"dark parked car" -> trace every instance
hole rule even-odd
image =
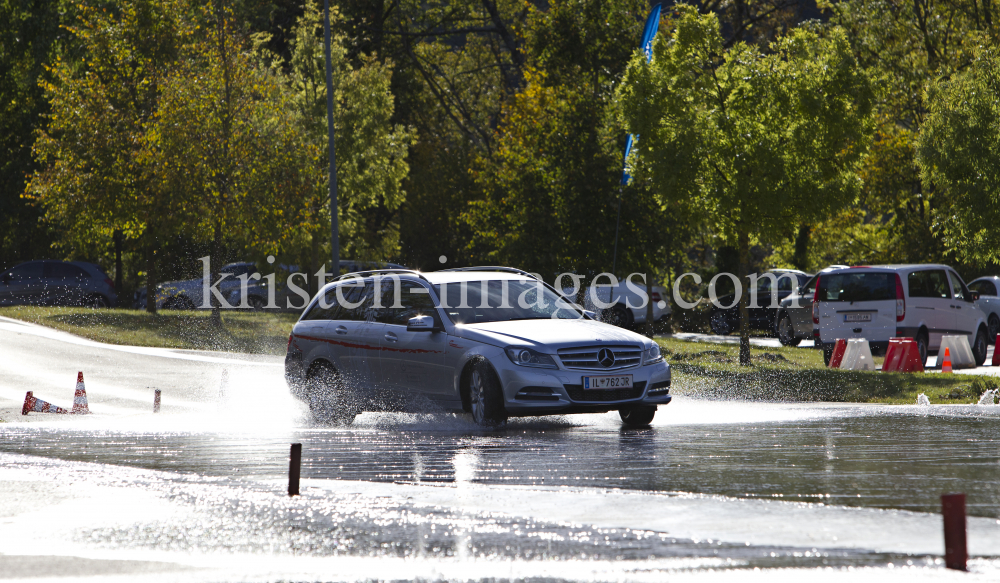
[[[115,306],[117,300],[113,280],[96,265],[84,262],[69,262],[49,260],[38,260],[20,264],[0,275],[0,305],[54,305],[87,306],[98,308]]]
[[[776,316],[775,330],[781,344],[785,346],[796,346],[804,339],[810,340],[819,334],[814,329],[814,325],[812,317],[812,303],[815,292],[815,286],[819,273],[806,283],[799,287],[781,301]],[[845,265],[833,265],[821,270],[820,274],[849,267]]]
[[[752,329],[766,331],[773,334],[777,333],[775,326],[778,307],[772,307],[772,297],[771,280],[762,276],[757,283],[757,302],[758,308],[749,308],[750,325]],[[723,308],[713,305],[710,315],[710,326],[714,334],[725,335],[740,329],[739,306],[733,294],[719,297],[719,305],[732,307]],[[778,277],[776,294],[777,298],[776,306],[796,289],[806,283],[812,275],[801,271],[785,269],[776,269],[768,272]]]

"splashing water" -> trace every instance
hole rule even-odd
[[[986,390],[982,395],[978,403],[980,405],[996,405],[996,400],[998,393],[1000,389],[993,389],[991,390]]]
[[[916,404],[919,406],[928,406],[931,404],[928,397],[924,393],[920,393],[917,398]]]

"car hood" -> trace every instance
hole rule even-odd
[[[470,324],[456,327],[456,334],[464,338],[502,347],[513,345],[534,347],[543,352],[549,353],[561,348],[586,344],[624,345],[647,345],[651,342],[646,337],[615,326],[592,320],[545,319],[523,320]]]

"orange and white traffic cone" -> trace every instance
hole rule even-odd
[[[952,373],[952,363],[950,353],[950,349],[946,347],[944,353],[943,361],[941,367],[941,373]]]
[[[78,377],[75,390],[74,401],[71,413],[74,414],[90,414],[82,371],[78,372]]]
[[[22,408],[22,415],[26,415],[30,412],[39,412],[65,414],[70,413],[66,409],[53,405],[43,400],[35,398],[32,391],[28,391]]]

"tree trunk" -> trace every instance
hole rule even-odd
[[[146,313],[155,314],[157,310],[156,303],[156,289],[155,266],[155,250],[153,237],[149,235],[145,248],[146,270],[146,292],[147,296],[146,303]]]
[[[310,297],[315,296],[319,290],[318,278],[313,275],[319,270],[319,235],[320,231],[316,230],[311,235],[311,247],[310,266],[307,272],[308,276],[308,284]]]
[[[802,223],[799,228],[794,243],[794,251],[792,263],[795,268],[803,271],[807,271],[808,266],[808,252],[811,235],[811,226]]]
[[[738,235],[738,250],[739,254],[738,275],[743,287],[743,292],[740,297],[739,303],[740,323],[740,340],[739,361],[741,365],[747,366],[751,365],[750,345],[749,341],[750,333],[750,323],[748,306],[749,300],[749,234],[744,230],[739,230]]]
[[[115,230],[114,235],[115,269],[115,290],[121,301],[123,272],[122,261],[122,230]]]
[[[222,247],[221,243],[222,241],[221,228],[217,225],[214,229],[211,255],[210,260],[210,280],[207,285],[211,286],[217,281],[220,276]],[[221,311],[221,306],[218,299],[214,294],[210,293],[210,299],[212,308],[211,317],[211,325],[222,328]]]
[[[654,334],[652,286],[652,275],[647,269],[646,286],[647,301],[646,304],[646,319],[644,329],[644,333],[648,338],[653,338]]]

